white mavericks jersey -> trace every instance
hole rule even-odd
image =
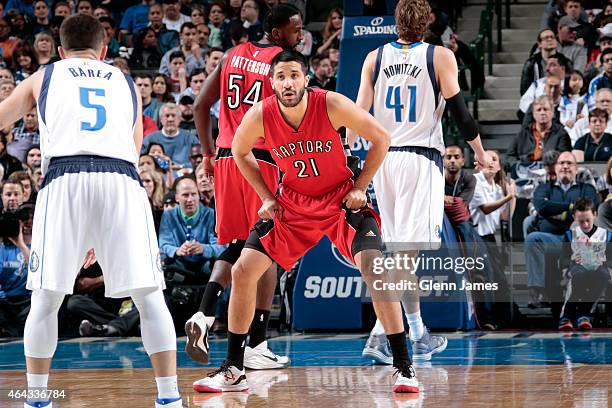
[[[380,47],[377,54],[373,77],[375,95],[373,105],[374,116],[389,132],[391,136],[391,146],[398,147],[411,146],[438,149],[443,155],[444,145],[441,118],[444,112],[445,102],[441,94],[434,72],[434,52],[435,46],[422,42],[413,43],[409,45],[392,42]]]
[[[137,113],[137,103],[133,80],[117,68],[97,60],[78,58],[69,58],[54,63],[46,67],[37,104],[39,121],[43,174],[45,174],[51,158],[60,156],[93,155],[120,159],[137,164],[138,158],[133,136]]]

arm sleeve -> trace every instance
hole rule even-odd
[[[478,126],[468,111],[464,100],[460,91],[456,95],[446,100],[447,106],[452,113],[454,118],[461,133],[466,141],[473,141],[479,134]]]

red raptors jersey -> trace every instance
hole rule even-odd
[[[290,126],[282,116],[276,96],[265,99],[263,103],[263,114],[265,142],[277,164],[284,174],[282,184],[301,194],[309,196],[319,196],[332,191],[349,180],[354,175],[347,166],[346,157],[340,135],[333,127],[328,116],[326,102],[326,91],[318,89],[308,89],[308,103],[305,115],[297,130]]]
[[[255,104],[261,100],[274,94],[270,81],[271,73],[271,61],[283,49],[274,45],[265,45],[249,42],[234,47],[229,53],[221,72],[221,84],[220,95],[221,105],[219,121],[219,135],[217,141],[217,147],[224,148],[230,148],[237,128],[246,112]],[[266,149],[262,138],[256,142],[255,148]]]

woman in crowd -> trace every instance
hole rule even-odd
[[[192,7],[190,15],[191,19],[191,22],[196,26],[200,24],[204,24],[208,18],[208,14],[205,6],[200,4],[194,4]]]
[[[41,32],[36,34],[33,46],[35,52],[37,57],[37,62],[40,67],[43,67],[54,62],[58,61],[59,59],[56,55],[56,45],[54,40],[52,36],[47,32]]]
[[[163,199],[166,192],[166,189],[161,176],[155,171],[148,169],[139,171],[140,177],[150,202],[157,234],[159,234],[159,227],[163,210]]]
[[[13,67],[15,67],[14,75],[16,84],[18,84],[25,79],[38,70],[39,66],[37,61],[37,57],[33,47],[29,42],[22,41],[22,42],[18,44],[13,52],[12,58],[13,62]]]
[[[152,28],[148,27],[136,36],[134,43],[134,50],[129,59],[129,66],[133,69],[141,69],[158,70],[163,56],[159,50],[157,38],[155,32]]]
[[[589,126],[590,132],[579,138],[574,145],[572,152],[578,162],[599,161],[607,161],[612,155],[612,134],[605,132],[609,116],[607,110],[596,108],[589,113]]]
[[[323,44],[317,48],[317,54],[320,54],[325,51],[331,48],[339,49],[340,40],[339,42],[342,25],[343,17],[343,13],[342,9],[338,8],[333,8],[330,12],[326,23],[322,33],[323,37]]]
[[[154,95],[161,103],[171,102],[175,102],[175,98],[172,95],[170,91],[171,87],[169,82],[168,77],[162,74],[157,74],[154,78],[152,90]]]

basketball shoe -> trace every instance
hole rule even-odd
[[[386,334],[375,335],[371,333],[362,352],[362,357],[368,359],[374,360],[376,363],[380,364],[391,365],[393,361],[393,357]]]
[[[209,350],[208,335],[210,329],[214,323],[215,319],[214,317],[206,317],[202,312],[198,311],[185,323],[185,332],[188,338],[186,343],[185,350],[189,357],[193,360],[207,365],[209,358]]]
[[[286,356],[281,356],[277,355],[268,348],[267,341],[260,342],[260,344],[253,348],[246,346],[244,356],[244,367],[253,370],[287,368],[290,364],[290,359]]]
[[[239,370],[234,366],[229,366],[225,361],[219,369],[215,370],[206,377],[193,383],[193,389],[198,392],[207,393],[215,393],[231,391],[243,391],[248,389],[247,378],[246,380],[245,370]]]
[[[32,402],[26,401],[24,404],[24,408],[53,408],[53,404],[52,401],[38,402]]]
[[[397,378],[393,386],[393,392],[400,393],[419,393],[419,387],[415,371],[412,365],[407,362],[403,362],[399,367],[395,367],[395,371],[393,376]]]
[[[414,360],[431,360],[432,354],[441,353],[447,348],[447,341],[446,337],[442,336],[431,335],[426,327],[423,335],[420,340],[414,341],[411,340]]]
[[[181,397],[177,397],[179,398],[172,398],[162,399],[158,398],[155,402],[155,408],[183,408],[182,400]]]

